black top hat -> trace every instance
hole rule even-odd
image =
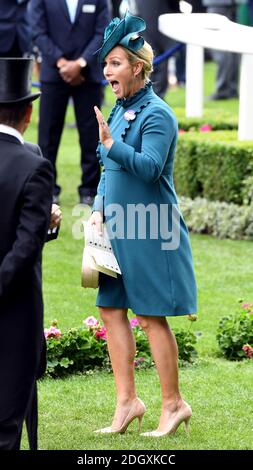
[[[33,93],[31,91],[31,82],[33,66],[33,60],[29,58],[0,58],[0,104],[15,103],[28,101],[32,101],[36,99],[40,96],[41,92]]]

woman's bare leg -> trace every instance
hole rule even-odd
[[[113,421],[112,426],[114,429],[120,427],[128,411],[131,404],[136,397],[136,392],[134,378],[134,361],[136,349],[135,342],[131,327],[127,317],[127,309],[121,309],[100,307],[99,309],[101,317],[106,328],[108,349],[113,371],[116,388],[117,400],[117,404]]]
[[[178,347],[174,336],[167,322],[165,317],[159,317],[137,316],[141,326],[145,331],[148,337],[152,354],[154,359],[160,380],[162,397],[162,410],[159,424],[158,431],[164,431],[168,425],[168,422],[173,414],[182,406],[183,402],[179,389],[178,370]]]

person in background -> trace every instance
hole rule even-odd
[[[225,51],[211,50],[211,56],[217,65],[216,80],[216,89],[214,93],[207,98],[211,100],[218,100],[234,98],[238,98],[238,85],[239,71],[240,55],[235,53]],[[202,0],[203,5],[206,9],[206,13],[215,13],[226,16],[230,21],[236,21],[237,5],[243,0]]]
[[[120,17],[120,7],[122,0],[109,0],[111,5],[111,9],[112,17]]]
[[[185,86],[186,78],[186,45],[182,43],[182,47],[175,53],[175,57],[176,61],[175,60],[176,70],[176,82],[177,86],[183,87]],[[201,4],[201,0],[189,0],[186,2],[182,2],[178,1],[179,7],[178,11],[175,7],[175,12],[179,12],[179,10],[182,11],[181,4],[182,3],[188,3],[189,6],[191,6],[191,12],[193,13],[204,12],[205,10],[203,6]]]
[[[60,224],[61,213],[58,207],[52,205],[53,183],[53,170],[51,164],[41,156],[35,145],[23,141],[23,135],[30,122],[32,111],[32,102],[40,96],[40,92],[34,93],[30,92],[33,61],[27,58],[0,58],[0,201],[5,201],[1,208],[0,261],[0,424],[0,450],[19,450],[23,423],[26,419],[30,448],[37,450],[37,397],[36,380],[43,373],[45,365],[45,341],[43,327],[43,309],[41,267],[41,255],[44,243],[47,239],[49,226],[51,230],[48,238],[52,239],[56,237],[52,230]],[[11,81],[5,78],[12,77]]]
[[[54,202],[58,202],[61,189],[57,181],[56,160],[64,123],[66,110],[70,98],[72,96],[81,150],[81,183],[78,189],[80,203],[92,206],[100,173],[100,168],[96,156],[96,149],[98,134],[93,108],[94,104],[100,106],[102,98],[102,76],[94,51],[98,48],[103,36],[103,32],[109,17],[108,0],[94,0],[91,4],[84,0],[54,0],[31,0],[29,12],[33,40],[39,49],[42,55],[41,71],[40,75],[42,95],[40,105],[39,128],[39,145],[45,158],[49,159],[53,165],[55,174]]]
[[[27,11],[29,0],[1,0],[0,5],[0,57],[19,57],[31,54],[32,50],[30,29],[28,19]]]
[[[155,52],[156,56],[158,56],[163,53],[168,49],[175,45],[175,42],[160,32],[158,28],[158,19],[160,15],[168,13],[178,13],[180,12],[178,0],[156,0],[155,2],[152,0],[146,0],[144,3],[143,0],[131,0],[129,4],[131,9],[130,11],[143,18],[148,26],[144,34],[144,38],[150,43]],[[154,66],[154,70],[151,76],[151,78],[154,88],[155,93],[164,98],[168,88],[168,59],[166,59]],[[182,69],[182,62],[180,71],[181,75],[180,80],[184,81],[184,72]],[[185,56],[182,59],[184,65]]]
[[[89,220],[100,233],[104,216],[108,232],[111,236],[112,247],[123,275],[116,278],[100,274],[97,304],[107,332],[107,343],[116,386],[117,404],[112,424],[108,427],[97,430],[98,433],[124,433],[133,419],[138,419],[140,424],[146,409],[144,403],[137,395],[134,378],[134,363],[136,348],[127,313],[131,308],[147,335],[160,380],[162,396],[162,408],[159,424],[155,431],[144,433],[145,436],[158,437],[174,433],[182,422],[188,427],[192,412],[191,408],[183,399],[179,389],[178,374],[178,350],[175,338],[165,318],[196,313],[196,286],[188,231],[179,209],[173,182],[173,167],[178,131],[176,119],[170,107],[154,93],[149,77],[152,71],[153,51],[140,34],[146,27],[145,20],[127,13],[122,20],[115,18],[111,21],[105,31],[103,43],[99,53],[99,60],[103,67],[104,75],[116,97],[116,102],[107,123],[99,109],[95,107],[100,139],[98,154],[104,168],[99,183],[92,214]],[[165,239],[172,241],[162,245]]]
[[[253,24],[253,0],[248,0],[248,5],[250,17],[251,23],[252,26]]]
[[[253,0],[244,0],[238,5],[237,18],[237,22],[240,24],[247,26],[252,26],[253,24]]]

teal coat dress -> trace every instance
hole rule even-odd
[[[97,305],[102,307],[131,308],[134,314],[156,316],[176,316],[196,313],[196,287],[191,250],[187,228],[180,212],[173,182],[173,164],[178,132],[176,119],[170,107],[154,93],[151,82],[130,98],[117,100],[108,120],[111,134],[114,142],[109,151],[100,143],[98,147],[98,156],[103,167],[93,209],[103,211],[107,228],[112,236],[111,243],[122,272],[117,279],[101,274]]]

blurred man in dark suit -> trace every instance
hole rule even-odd
[[[30,122],[32,110],[32,101],[39,97],[40,93],[31,93],[30,88],[33,63],[31,59],[0,58],[0,191],[1,213],[0,250],[0,420],[0,450],[19,450],[23,423],[26,418],[30,446],[34,451],[37,447],[37,404],[36,381],[45,368],[45,341],[43,329],[43,310],[41,268],[41,251],[47,238],[52,206],[53,182],[53,170],[51,164],[41,156],[34,145],[25,143],[22,136]],[[51,219],[51,228],[59,223],[59,215],[54,207]],[[54,234],[49,238],[55,238]]]
[[[109,0],[109,1],[111,5],[111,16],[114,17],[120,17],[120,9],[121,1],[123,0]]]
[[[134,7],[135,13],[146,21],[147,27],[143,34],[144,38],[150,43],[155,52],[156,56],[157,56],[163,53],[168,49],[175,45],[175,41],[161,33],[158,28],[158,19],[160,15],[168,13],[179,13],[179,0],[156,0],[155,2],[152,0],[132,0],[129,4]],[[154,91],[163,99],[168,89],[168,59],[167,59],[154,66],[154,70],[151,76],[151,79],[153,83]]]
[[[238,97],[239,66],[240,62],[240,55],[236,53],[211,49],[211,56],[217,65],[216,80],[216,91],[207,99],[214,100],[218,100],[234,98]],[[245,0],[202,0],[203,6],[206,7],[206,12],[218,14],[226,16],[230,21],[236,21],[237,5],[243,2]]]
[[[50,160],[54,167],[55,175],[54,200],[58,199],[61,189],[56,180],[56,159],[62,133],[67,105],[70,97],[72,96],[81,149],[81,162],[82,176],[81,183],[78,189],[80,202],[92,206],[100,176],[100,170],[96,152],[98,137],[98,130],[93,105],[101,106],[102,94],[102,71],[94,53],[101,46],[104,30],[109,20],[109,13],[108,0],[93,0],[89,2],[85,0],[32,0],[29,8],[33,40],[40,50],[42,55],[41,74],[41,87],[42,95],[40,105],[39,142],[44,157]]]
[[[30,27],[29,27],[27,11],[29,0],[0,0],[0,57],[20,57],[31,52],[31,44]]]

